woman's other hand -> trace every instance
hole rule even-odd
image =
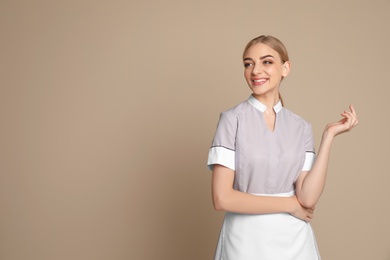
[[[298,200],[296,196],[297,195],[295,195],[290,198],[293,200],[293,207],[290,213],[293,216],[307,222],[311,221],[314,215],[314,207],[312,208],[306,208],[301,205]]]

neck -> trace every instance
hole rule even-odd
[[[271,95],[273,96],[259,95],[252,94],[254,97],[267,107],[267,110],[264,112],[270,113],[270,112],[274,113],[274,106],[278,103],[280,99],[279,98],[279,93],[277,96]]]

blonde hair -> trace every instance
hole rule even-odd
[[[283,43],[280,40],[273,36],[269,35],[261,35],[251,40],[246,46],[243,53],[243,58],[248,49],[252,46],[258,43],[262,43],[265,44],[274,50],[278,53],[281,59],[282,63],[289,61],[289,58],[287,50]],[[284,103],[281,95],[279,92],[279,99],[284,107]]]

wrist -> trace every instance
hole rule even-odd
[[[289,197],[287,198],[286,203],[286,213],[293,214],[295,212],[296,208],[297,201],[297,197],[295,195],[291,197]]]
[[[323,140],[328,141],[332,141],[334,139],[335,135],[333,133],[329,132],[330,131],[326,128],[323,133],[322,138]]]

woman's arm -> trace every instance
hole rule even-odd
[[[321,143],[318,152],[317,158],[311,170],[307,172],[302,172],[298,178],[296,184],[296,194],[298,199],[302,206],[312,208],[316,205],[323,191],[325,184],[328,165],[331,147],[334,137],[342,133],[349,131],[358,124],[356,113],[352,105],[350,107],[350,111],[345,111],[340,115],[344,118],[337,122],[328,124],[323,133]]]
[[[310,221],[313,215],[313,209],[306,208],[302,207],[295,196],[289,197],[273,197],[252,195],[247,193],[241,192],[233,189],[234,176],[235,172],[233,170],[218,164],[213,166],[212,179],[212,195],[214,207],[216,210],[221,211],[250,214],[288,213],[296,217],[306,221]]]

